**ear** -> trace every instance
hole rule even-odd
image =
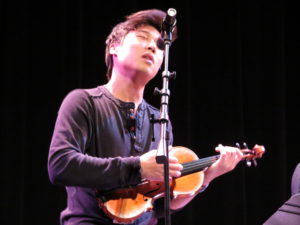
[[[112,55],[117,55],[118,51],[118,45],[117,44],[113,44],[110,46],[109,53]]]

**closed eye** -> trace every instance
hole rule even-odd
[[[139,34],[135,36],[137,36],[137,37],[145,40],[149,40],[149,37],[148,37],[144,35]]]
[[[136,30],[136,36],[141,39],[145,41],[149,41],[149,42],[153,39],[155,38],[152,38],[150,33],[146,31],[142,30],[138,30],[137,32]],[[165,47],[163,39],[160,37],[158,38],[156,39],[158,40],[155,40],[157,48],[163,51],[164,51]]]

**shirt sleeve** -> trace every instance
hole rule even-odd
[[[83,90],[78,89],[69,93],[63,101],[59,110],[50,146],[48,160],[48,172],[51,183],[67,186],[77,186],[101,189],[106,190],[139,183],[141,181],[140,170],[140,162],[139,157],[129,157],[99,158],[85,154],[86,149],[88,149],[91,142],[93,126],[93,107],[88,94]]]

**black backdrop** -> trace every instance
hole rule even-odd
[[[256,168],[248,168],[242,163],[232,172],[223,176],[212,182],[206,192],[198,196],[182,211],[172,216],[172,224],[198,224],[251,225],[262,224],[290,195],[290,183],[293,170],[299,161],[298,144],[299,110],[297,74],[300,72],[297,64],[299,43],[298,24],[299,18],[295,4],[287,1],[254,0],[204,1],[152,1],[144,2],[133,0],[119,2],[89,1],[78,0],[44,1],[34,2],[29,0],[19,1],[4,0],[0,2],[1,56],[1,178],[1,224],[53,225],[58,223],[59,212],[65,207],[65,193],[63,188],[52,185],[48,180],[46,164],[49,145],[58,108],[64,96],[71,90],[77,88],[90,88],[105,82],[104,41],[113,26],[129,13],[142,9],[157,8],[165,10],[173,6],[178,12],[179,39],[171,46],[170,69],[177,71],[177,79],[171,82],[170,117],[173,123],[175,139],[175,145],[183,145],[192,149],[202,158],[214,154],[214,147],[220,143],[227,145],[246,142],[250,148],[255,144],[263,144],[266,148],[266,152]],[[149,85],[144,98],[159,108],[159,97],[152,95],[153,86],[161,87],[161,76],[158,75]]]

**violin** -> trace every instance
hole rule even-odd
[[[164,182],[143,180],[140,184],[123,188],[117,189],[104,193],[97,191],[96,194],[96,198],[99,205],[108,217],[112,219],[114,223],[132,223],[144,213],[153,209],[153,202],[159,198],[164,197]],[[181,176],[173,179],[170,183],[171,198],[190,197],[198,193],[202,185],[204,178],[204,169],[208,167],[218,160],[220,155],[216,155],[200,159],[198,157],[193,151],[185,147],[180,146],[172,147],[172,153],[178,160],[182,164],[183,168],[181,172]],[[265,151],[264,145],[256,145],[251,149],[245,148],[241,150],[244,155],[242,159],[246,160],[247,166],[251,166],[252,164],[257,165],[256,158],[261,158]]]

